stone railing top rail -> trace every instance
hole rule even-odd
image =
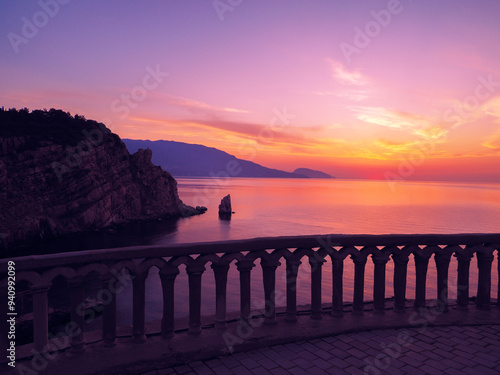
[[[236,252],[255,251],[266,249],[289,248],[308,248],[358,246],[399,246],[424,245],[428,246],[449,245],[466,245],[471,246],[489,244],[498,249],[500,245],[500,233],[476,234],[403,234],[369,235],[362,234],[346,235],[340,234],[272,237],[266,237],[250,239],[167,245],[139,246],[94,250],[89,250],[19,257],[6,259],[0,259],[0,272],[6,272],[8,261],[16,261],[16,271],[21,271],[72,264],[128,259],[159,257],[168,257],[201,254],[232,253]]]

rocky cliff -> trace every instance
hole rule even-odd
[[[152,150],[139,150],[131,156],[120,138],[100,123],[53,109],[49,111],[7,110],[1,108],[0,116],[0,246],[30,239],[56,236],[99,229],[118,223],[125,223],[136,220],[169,217],[188,216],[199,213],[195,208],[184,205],[177,195],[177,182],[169,173],[151,163]]]

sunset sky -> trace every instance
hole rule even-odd
[[[0,6],[0,106],[35,109],[55,107],[103,122],[122,138],[181,141],[214,147],[266,166],[290,171],[298,167],[314,168],[344,178],[393,178],[439,180],[500,181],[500,2],[496,0],[421,0],[359,1],[335,0],[175,0],[155,1],[5,0]]]

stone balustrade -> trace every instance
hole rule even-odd
[[[297,275],[303,261],[309,261],[311,286],[310,320],[325,319],[325,311],[335,317],[345,315],[343,279],[344,264],[349,256],[354,263],[354,291],[351,314],[362,315],[366,306],[364,298],[365,268],[370,257],[373,264],[373,312],[383,314],[390,308],[398,312],[408,310],[406,294],[408,266],[412,254],[415,265],[415,290],[414,309],[426,307],[427,274],[430,260],[433,254],[437,273],[437,289],[440,302],[446,310],[449,306],[447,285],[449,267],[453,255],[458,263],[456,309],[468,310],[470,298],[469,281],[470,262],[473,257],[477,258],[478,276],[475,309],[486,310],[495,302],[491,300],[492,267],[495,252],[499,256],[500,234],[431,234],[427,235],[332,235],[264,238],[244,240],[165,246],[145,246],[19,257],[14,259],[16,267],[16,282],[27,281],[33,297],[33,315],[34,343],[27,346],[39,352],[43,351],[49,341],[48,294],[52,281],[62,275],[68,282],[70,289],[72,334],[70,343],[72,353],[85,351],[84,317],[80,308],[84,299],[83,278],[90,273],[98,273],[104,289],[115,290],[118,276],[126,268],[132,277],[133,287],[133,336],[135,343],[147,342],[145,331],[146,281],[151,268],[158,267],[163,294],[163,315],[161,323],[161,336],[167,340],[175,335],[174,296],[176,292],[175,284],[180,265],[184,264],[188,279],[189,295],[189,335],[201,334],[201,301],[202,277],[209,263],[215,278],[216,299],[215,328],[223,330],[227,327],[226,296],[229,269],[234,262],[239,273],[240,315],[243,320],[251,318],[251,273],[258,258],[262,269],[264,293],[266,304],[264,324],[277,324],[275,301],[276,267],[286,266],[286,303],[285,322],[297,321]],[[103,313],[102,343],[107,347],[113,347],[117,339],[116,315],[117,309],[115,294],[110,292]],[[394,304],[388,307],[386,297],[386,264],[393,261]],[[331,300],[322,301],[322,275],[323,271],[332,272]],[[0,283],[3,296],[7,283],[7,259],[0,261]],[[330,257],[332,270],[325,270],[325,260]],[[325,301],[332,308],[325,310]],[[6,303],[5,298],[1,303],[4,310]]]

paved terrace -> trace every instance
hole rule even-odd
[[[500,325],[484,325],[480,326],[467,326],[429,327],[423,331],[417,328],[376,330],[358,333],[344,334],[306,341],[302,341],[223,356],[209,360],[192,362],[188,364],[145,372],[143,375],[153,375],[182,374],[186,375],[233,374],[243,375],[328,374],[375,374],[448,375],[471,374],[494,375],[500,374]]]

